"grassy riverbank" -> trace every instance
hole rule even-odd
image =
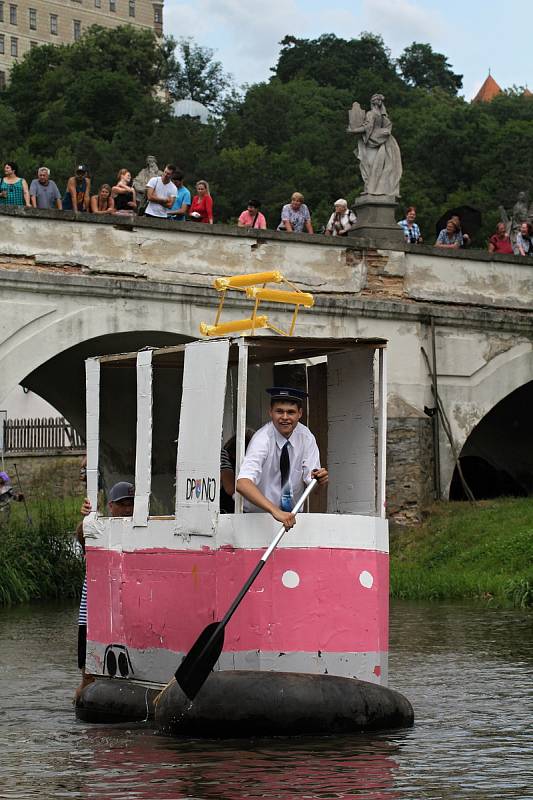
[[[0,606],[39,600],[75,598],[79,595],[83,579],[83,562],[74,544],[74,532],[79,519],[80,499],[68,499],[61,501],[40,502],[28,504],[28,511],[31,518],[30,524],[23,503],[12,503],[9,523],[0,525]]]
[[[410,600],[471,599],[524,608],[533,606],[533,500],[527,498],[483,501],[473,505],[466,503],[443,503],[433,506],[427,519],[421,526],[410,528],[392,528],[391,533],[391,596]]]

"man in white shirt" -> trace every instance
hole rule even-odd
[[[167,219],[167,212],[172,206],[177,196],[177,189],[172,180],[175,169],[174,165],[168,164],[165,168],[161,176],[151,178],[148,182],[146,188],[146,194],[148,202],[145,212],[145,216],[161,219]]]
[[[302,400],[308,395],[300,390],[283,387],[274,387],[267,390],[271,397],[270,421],[256,432],[249,444],[237,478],[236,489],[245,499],[244,512],[268,512],[288,530],[295,524],[296,520],[291,510],[312,478],[316,478],[319,484],[324,485],[328,480],[327,470],[320,467],[320,457],[315,438],[308,428],[299,422],[302,415]]]

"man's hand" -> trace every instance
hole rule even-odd
[[[279,522],[282,523],[287,531],[293,527],[296,523],[296,516],[291,512],[286,512],[279,509],[275,509],[270,512],[275,519]]]
[[[312,478],[316,479],[320,486],[326,485],[328,482],[328,471],[324,468],[313,470],[311,474]]]
[[[296,518],[294,514],[290,512],[286,512],[277,507],[266,498],[250,479],[246,478],[242,478],[237,481],[236,490],[251,503],[271,514],[275,520],[282,523],[287,531],[294,526],[296,522]]]
[[[87,498],[85,498],[81,507],[80,512],[83,516],[86,516],[90,514],[92,510],[92,506],[90,500]]]

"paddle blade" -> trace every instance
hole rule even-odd
[[[218,622],[214,622],[205,627],[189,651],[184,657],[175,674],[176,681],[190,700],[194,699],[218,660],[223,648],[225,627]]]

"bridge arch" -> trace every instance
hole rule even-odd
[[[85,359],[92,356],[134,351],[147,346],[160,347],[191,341],[194,337],[180,333],[156,331],[122,331],[107,334],[84,341],[65,349],[39,365],[21,381],[21,385],[35,392],[52,405],[83,434],[85,430]]]
[[[476,499],[487,499],[499,496],[525,496],[533,494],[533,427],[531,423],[531,410],[533,403],[533,347],[523,343],[500,357],[500,364],[472,389],[471,400],[474,404],[477,396],[492,400],[491,407],[483,409],[483,404],[478,404],[479,419],[474,421],[463,440],[459,458],[464,476]],[[455,466],[450,483],[449,500],[466,499],[458,472]]]

